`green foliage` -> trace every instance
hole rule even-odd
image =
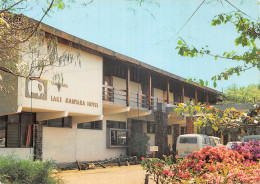
[[[225,89],[224,98],[222,104],[251,104],[260,102],[260,90],[257,85],[252,84],[247,87],[242,87],[238,88],[234,83],[234,85],[226,90]]]
[[[204,81],[203,79],[198,79],[198,80],[194,78],[195,79],[190,78],[186,80],[188,83],[196,82],[197,83],[201,86],[208,86],[208,81]]]
[[[55,164],[53,162],[47,161],[43,162],[39,161],[32,161],[28,159],[22,160],[24,159],[18,159],[11,155],[7,155],[9,156],[0,156],[0,183],[7,184],[11,183],[14,184],[19,184],[23,183],[30,184],[52,184],[61,183],[63,182],[59,179],[51,177],[51,170],[55,168]]]
[[[248,134],[252,134],[249,132],[258,132],[259,130],[258,126],[260,125],[260,106],[256,104],[251,107],[246,113],[241,113],[234,108],[228,108],[224,110],[217,109],[213,106],[207,106],[203,104],[194,105],[193,103],[185,104],[180,103],[175,110],[175,112],[179,113],[182,118],[186,116],[190,116],[194,118],[194,125],[198,127],[199,132],[205,132],[209,134],[213,133],[213,130],[216,131],[225,133],[230,132],[237,132],[242,129]]]
[[[236,46],[241,46],[247,48],[247,51],[241,54],[234,51],[226,52],[219,54],[213,54],[207,47],[199,49],[193,46],[189,46],[181,37],[176,48],[178,50],[178,54],[185,57],[189,56],[192,57],[196,57],[199,55],[203,56],[204,54],[212,56],[216,61],[218,58],[222,58],[235,61],[244,61],[243,65],[232,67],[211,78],[211,79],[215,88],[217,84],[216,81],[221,79],[228,80],[228,78],[234,74],[240,75],[241,72],[257,67],[260,71],[260,48],[255,44],[259,41],[260,35],[260,25],[259,20],[254,21],[246,18],[241,15],[243,14],[236,12],[225,14],[220,14],[213,19],[211,23],[212,26],[215,26],[223,24],[230,23],[234,26],[237,31],[239,35],[234,41]]]
[[[130,140],[129,151],[131,155],[139,156],[137,157],[145,156],[145,154],[148,148],[149,144],[148,145],[149,138],[148,136],[141,134],[134,134],[130,137]]]

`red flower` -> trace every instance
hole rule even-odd
[[[144,160],[146,158],[142,157],[141,156],[141,160]]]
[[[182,178],[186,178],[188,176],[186,174],[182,174],[181,176]]]
[[[207,169],[210,171],[215,172],[217,170],[212,166],[211,166]]]
[[[154,166],[161,166],[163,164],[160,163],[158,163]]]
[[[164,170],[164,175],[168,175],[169,173],[169,171],[168,170]]]

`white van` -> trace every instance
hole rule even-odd
[[[244,136],[241,141],[242,142],[256,141],[259,141],[260,139],[260,135],[247,135],[249,136]]]
[[[215,146],[223,146],[223,144],[221,142],[221,138],[213,136],[208,136],[214,140]]]
[[[181,135],[177,138],[176,147],[176,155],[178,155],[182,158],[186,157],[187,155],[207,146],[212,146],[212,142],[213,142],[212,138],[208,137],[207,135],[199,134],[183,134],[185,135]]]

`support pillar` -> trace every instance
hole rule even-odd
[[[197,88],[195,86],[195,105],[199,104],[198,103],[198,97],[197,92]]]
[[[129,107],[130,103],[130,69],[129,65],[127,65],[127,69],[126,82],[126,106]]]
[[[189,134],[194,133],[194,129],[193,118],[191,116],[187,116],[186,118],[186,122],[187,134]]]
[[[151,109],[151,81],[152,83],[151,78],[151,74],[152,73],[148,72],[148,108]]]
[[[43,128],[41,123],[37,124],[35,124],[34,127],[34,160],[42,160],[42,147],[43,139],[42,141],[43,135]]]
[[[207,91],[206,94],[206,105],[209,105],[209,96]]]
[[[170,102],[170,86],[169,79],[167,79],[167,104],[171,103]]]
[[[184,84],[182,87],[182,103],[184,103],[184,93],[185,95],[184,90]]]
[[[158,146],[158,152],[156,152],[156,157],[159,158],[163,158],[163,155],[166,155],[168,150],[168,142],[167,129],[168,117],[168,113],[159,111],[161,112],[154,112],[155,128],[155,145]]]

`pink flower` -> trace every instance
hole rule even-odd
[[[215,172],[217,170],[212,166],[211,166],[207,169],[210,171]]]
[[[186,174],[182,174],[181,176],[182,178],[186,178],[188,176]]]
[[[169,173],[169,171],[168,170],[164,170],[163,174],[164,172],[164,175],[168,175]]]
[[[161,166],[163,164],[160,163],[158,163],[154,166]]]
[[[198,164],[203,165],[203,162],[201,161],[200,160]]]
[[[141,160],[145,160],[145,158],[143,157],[141,157]]]

